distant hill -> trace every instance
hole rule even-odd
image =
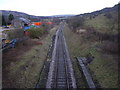
[[[0,10],[1,13],[2,11],[2,13],[5,17],[6,21],[8,21],[8,18],[9,14],[13,14],[14,17],[17,18],[21,17],[29,19],[32,21],[40,21],[40,19],[49,18],[51,17],[43,16],[36,16],[27,14],[22,12],[12,11],[4,10]]]
[[[51,17],[65,17],[76,16],[73,14],[66,14],[62,15],[54,15]]]
[[[85,16],[94,15],[105,13],[109,12],[114,11],[118,12],[118,8],[120,7],[120,3],[112,7],[101,9],[103,10],[99,10],[89,13],[85,13],[77,15],[75,16],[84,16],[87,15]]]
[[[31,15],[21,12],[15,11],[1,10],[0,9],[0,13],[1,11],[4,17],[5,17],[5,21],[8,22],[9,22],[8,18],[11,13],[14,17],[15,18],[20,18],[20,17],[28,19],[32,21],[41,21],[41,19],[44,19],[55,18],[53,17],[58,18],[62,17],[66,18],[71,16],[75,16],[71,14],[64,15],[60,15],[46,16],[39,16]]]

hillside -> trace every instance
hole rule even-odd
[[[53,19],[53,22],[57,23],[59,20],[59,18],[66,18],[74,16],[76,16],[71,14],[60,15],[46,16],[39,16],[31,15],[21,12],[15,11],[1,10],[0,11],[1,13],[2,11],[2,18],[4,15],[5,22],[10,23],[9,22],[9,19],[8,18],[11,13],[14,17],[16,19],[21,17],[24,18],[31,20],[32,22],[41,21],[44,19]],[[3,20],[0,21],[4,22]],[[1,18],[0,17],[0,19],[1,19]],[[1,23],[1,25],[2,25],[2,24]]]
[[[89,13],[86,13],[74,16],[73,17],[68,19],[68,22],[71,27],[73,26],[74,29],[82,28],[86,28],[90,29],[88,28],[93,28],[100,32],[105,33],[110,33],[108,34],[113,33],[111,34],[116,33],[118,33],[118,8],[120,4],[118,4],[113,7],[109,8],[105,8],[101,10]]]
[[[43,16],[37,16],[31,15],[21,12],[14,11],[0,10],[1,13],[2,11],[2,16],[3,14],[7,22],[8,21],[8,17],[11,13],[15,18],[23,17],[24,18],[30,19],[32,21],[40,21],[42,19],[49,18],[51,17]]]
[[[87,15],[85,16],[94,15],[105,13],[113,11],[118,11],[119,4],[115,5],[113,7],[109,7],[99,10],[89,13],[87,13],[76,15],[77,16],[82,16],[83,14],[83,16]]]

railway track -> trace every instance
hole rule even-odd
[[[60,27],[56,33],[55,44],[52,55],[52,60],[50,66],[49,72],[48,74],[48,78],[46,86],[46,88],[67,88],[68,90],[72,88],[76,88],[76,82],[74,76],[72,65],[70,60],[69,55],[67,48],[67,47],[63,33],[64,27],[64,23],[61,23]]]

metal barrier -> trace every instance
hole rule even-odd
[[[84,64],[82,59],[86,59],[85,58],[79,57],[77,57],[77,61],[79,62],[80,69],[82,72],[87,84],[88,88],[96,90],[96,87],[93,81],[91,76],[88,71],[85,65]]]

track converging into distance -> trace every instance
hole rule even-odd
[[[51,62],[49,71],[48,76],[46,87],[47,88],[69,88],[67,89],[72,88],[76,88],[76,83],[74,75],[71,61],[69,55],[67,48],[66,42],[64,36],[63,32],[64,28],[64,23],[63,21],[60,25],[60,26],[56,33],[55,44],[52,55],[52,60]]]

